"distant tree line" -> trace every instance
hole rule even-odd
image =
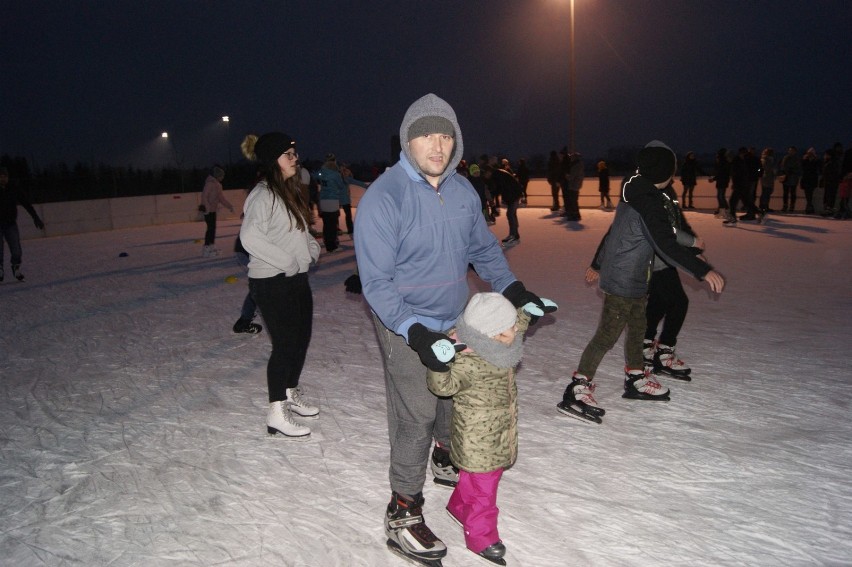
[[[33,203],[42,203],[180,193],[200,192],[211,168],[185,168],[167,167],[159,169],[149,169],[78,162],[71,166],[63,162],[33,169],[25,157],[4,155],[0,156],[0,165],[7,167],[12,181],[25,190]],[[587,176],[596,175],[596,164],[601,159],[607,161],[612,175],[627,174],[633,170],[638,147],[619,147],[610,149],[605,157],[584,156]],[[225,189],[246,188],[254,185],[257,164],[244,160],[228,165],[219,165],[227,172],[223,184]],[[392,163],[384,161],[369,162],[361,161],[349,164],[355,178],[364,181],[372,181]],[[499,158],[508,157],[513,165],[522,157],[526,158],[533,177],[546,177],[548,154],[536,154],[529,156],[498,155]],[[706,173],[713,173],[712,155],[698,157]],[[307,159],[304,164],[308,169],[315,170],[322,166],[322,161]],[[476,158],[467,160],[474,164]]]

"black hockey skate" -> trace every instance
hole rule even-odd
[[[670,401],[669,389],[660,384],[653,375],[642,370],[631,370],[625,369],[626,374],[625,378],[623,398],[642,400],[661,401]]]
[[[571,417],[584,421],[594,422],[598,424],[602,423],[602,418],[605,413],[604,409],[598,406],[594,396],[595,385],[590,382],[584,375],[575,372],[571,383],[567,386],[563,397],[563,401],[556,405],[559,412]]]
[[[25,278],[23,274],[20,270],[20,264],[12,264],[12,271],[15,278],[19,281],[24,281]]]
[[[426,526],[422,513],[423,498],[422,493],[418,493],[413,499],[409,499],[398,493],[394,492],[386,511],[385,532],[388,537],[387,544],[389,550],[412,562],[431,567],[442,567],[441,559],[446,556],[447,550],[443,542]]]
[[[457,484],[458,480],[458,469],[452,464],[449,451],[442,446],[436,443],[431,458],[431,467],[435,484],[453,489]]]
[[[659,344],[653,357],[653,372],[656,374],[665,374],[674,378],[685,381],[691,381],[691,368],[682,361],[676,357],[674,347],[670,347],[666,345]]]

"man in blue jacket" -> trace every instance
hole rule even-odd
[[[511,272],[501,248],[482,215],[480,199],[468,180],[455,172],[464,152],[463,138],[454,110],[442,99],[430,93],[411,104],[400,126],[401,159],[372,184],[359,204],[356,220],[356,259],[365,297],[372,310],[384,362],[390,447],[390,482],[393,494],[386,514],[385,526],[389,549],[422,563],[436,562],[446,555],[446,545],[428,529],[422,515],[424,479],[433,438],[436,443],[431,462],[436,483],[453,487],[458,475],[448,458],[452,401],[435,397],[426,386],[427,369],[446,372],[455,352],[447,334],[465,308],[469,293],[467,270],[471,263],[480,277],[519,308],[531,302],[543,313],[555,311],[556,305],[529,292]]]

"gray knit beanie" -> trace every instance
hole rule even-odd
[[[408,140],[429,134],[443,134],[451,136],[455,136],[455,130],[451,122],[446,118],[439,116],[424,116],[413,122],[409,129],[408,136]]]
[[[467,326],[489,337],[493,337],[509,329],[517,323],[517,311],[513,304],[500,293],[491,292],[476,293],[470,300],[463,314],[463,320]]]

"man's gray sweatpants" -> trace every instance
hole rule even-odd
[[[392,491],[411,496],[422,491],[433,438],[449,448],[452,400],[448,398],[438,398],[428,390],[426,382],[427,369],[420,360],[418,355],[403,338],[390,330],[374,314],[374,320],[383,357],[387,404],[388,430],[391,450],[389,477]]]

